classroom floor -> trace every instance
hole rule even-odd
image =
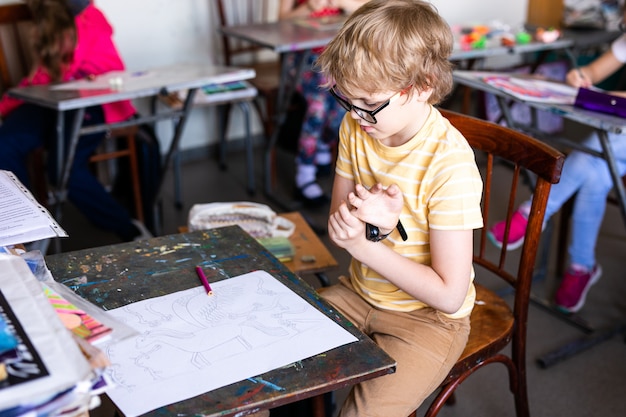
[[[531,414],[535,417],[622,415],[626,412],[626,398],[623,393],[626,382],[626,345],[623,334],[609,336],[603,342],[544,369],[536,361],[549,353],[571,342],[587,336],[582,331],[533,304],[530,308],[529,320],[527,368]],[[163,195],[163,230],[165,234],[177,233],[179,226],[185,225],[190,207],[196,203],[249,200],[268,204],[278,212],[285,210],[266,198],[262,190],[262,150],[259,146],[256,158],[257,193],[253,197],[246,193],[245,157],[243,151],[233,151],[228,154],[229,170],[221,171],[212,156],[183,163],[182,208],[178,209],[173,204],[172,176],[168,174]],[[580,315],[597,329],[591,336],[602,335],[604,331],[626,323],[626,284],[625,275],[626,231],[617,207],[609,205],[602,228],[597,249],[598,260],[604,271],[602,278],[591,290]],[[514,415],[513,400],[507,389],[507,382],[504,366],[489,366],[469,378],[457,391],[456,404],[445,408],[440,416],[492,416],[505,417]],[[93,228],[68,204],[64,209],[63,225],[71,236],[62,242],[63,251],[103,245],[118,242],[114,235]],[[293,171],[293,155],[278,153],[279,183],[275,193],[287,201],[291,198]],[[557,281],[554,275],[554,261],[550,259],[547,276],[534,284],[534,294],[541,298],[549,299]],[[332,281],[345,272],[350,258],[330,243],[327,236],[322,233],[321,237],[339,262],[339,267],[328,274]],[[327,213],[327,207],[315,211],[291,205],[287,210],[297,209],[306,215],[314,225],[325,228]],[[322,180],[323,187],[330,192],[332,178],[328,177]],[[102,407],[92,414],[109,416],[108,408]],[[306,280],[316,286],[320,285],[314,276],[303,276]],[[334,397],[339,403],[346,392],[338,392]]]

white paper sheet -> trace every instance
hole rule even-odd
[[[355,341],[356,338],[266,272],[257,271],[211,284],[214,296],[208,296],[202,286],[188,290],[138,302],[110,311],[114,316],[140,332],[139,336],[104,347],[112,363],[108,372],[117,387],[106,392],[127,417],[135,416],[269,371]]]
[[[14,244],[25,243],[53,237],[66,237],[67,234],[54,219],[45,207],[38,203],[32,194],[17,178],[12,172],[0,170],[0,245],[5,246]]]

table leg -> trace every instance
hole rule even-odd
[[[266,196],[287,211],[293,211],[295,207],[292,207],[275,196],[273,188],[274,159],[279,133],[285,121],[286,117],[293,93],[295,90],[311,51],[306,51],[285,53],[281,58],[281,75],[275,115],[275,127],[273,130],[266,149],[264,162],[265,168],[264,189]],[[290,63],[291,59],[295,60],[295,72],[290,67]]]
[[[61,179],[64,174],[64,160],[65,152],[64,129],[65,119],[63,111],[57,111],[56,129],[57,147],[56,176],[55,180],[57,184],[57,186],[61,184]],[[57,194],[58,189],[55,189],[55,198],[54,202],[55,206],[55,216],[59,222],[60,220],[58,216],[60,215],[58,207],[59,196]]]
[[[173,161],[173,157],[179,151],[179,144],[190,110],[191,110],[195,95],[198,89],[194,88],[189,90],[184,102],[182,109],[175,127],[174,135],[167,153],[164,159],[160,177],[154,199],[154,201],[150,202],[154,213],[154,227],[157,235],[161,235],[161,221],[157,203],[160,199],[165,175],[168,171]]]
[[[586,350],[609,339],[618,334],[626,332],[626,324],[622,324],[602,332],[596,335],[583,337],[569,343],[538,358],[537,363],[544,369]]]
[[[67,198],[67,184],[69,180],[70,171],[73,164],[76,148],[80,135],[80,131],[85,111],[85,108],[77,109],[74,116],[69,144],[66,156],[65,135],[65,111],[58,111],[56,121],[56,131],[57,147],[55,180],[56,184],[54,188],[53,209],[55,220],[60,223],[62,218],[62,207]],[[56,237],[54,245],[56,253],[61,253],[60,240]]]
[[[255,180],[254,165],[254,157],[252,144],[250,120],[250,106],[248,102],[240,102],[239,105],[244,115],[245,127],[245,141],[247,166],[248,186],[248,195],[254,195],[256,191]]]
[[[625,226],[626,224],[626,193],[622,179],[618,171],[614,153],[606,131],[598,129],[597,132],[599,140],[603,150],[604,158],[606,161],[613,180],[615,193],[617,194],[620,210]]]
[[[80,135],[80,131],[85,109],[77,109],[74,117],[69,145],[66,156],[65,135],[65,111],[57,111],[56,129],[57,147],[56,174],[54,191],[53,210],[55,218],[58,222],[61,222],[62,214],[62,206],[67,198],[67,185],[75,154],[76,148]]]

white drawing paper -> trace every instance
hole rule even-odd
[[[202,286],[156,298],[141,301],[109,311],[119,320],[136,329],[140,335],[104,347],[112,363],[108,370],[109,376],[117,386],[106,392],[127,417],[135,416],[263,373],[324,352],[339,346],[356,341],[355,337],[266,272],[256,271],[212,284],[213,296],[208,296]]]

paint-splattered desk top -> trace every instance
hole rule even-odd
[[[245,380],[148,413],[152,416],[175,416],[186,415],[227,416],[255,409],[268,409],[348,386],[364,380],[394,372],[396,363],[367,337],[355,328],[319,297],[313,288],[296,276],[239,227],[230,227],[158,237],[148,240],[100,247],[48,256],[45,261],[54,278],[74,290],[78,295],[107,310],[145,299],[155,297],[198,286],[198,279],[194,267],[201,264],[210,282],[214,282],[258,270],[265,270],[358,338],[358,342],[348,344],[289,366],[271,371],[259,376],[259,380],[270,382],[262,385],[253,380]]]

